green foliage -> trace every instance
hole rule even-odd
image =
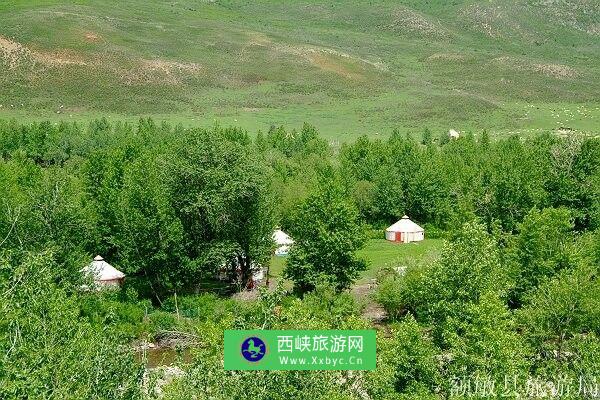
[[[289,255],[286,268],[284,272],[285,276],[294,281],[295,289],[300,293],[304,293],[313,289],[321,282],[330,282],[338,291],[348,288],[358,276],[360,272],[366,269],[366,263],[355,255],[356,251],[363,247],[366,240],[365,230],[358,217],[357,211],[351,203],[346,200],[341,186],[334,181],[321,184],[318,192],[310,195],[297,212],[291,232],[295,240]]]
[[[128,166],[114,208],[118,222],[118,226],[111,236],[126,274],[144,274],[154,287],[172,287],[181,284],[181,269],[185,268],[186,256],[184,245],[184,232],[182,224],[171,205],[167,187],[164,183],[163,171],[158,170],[155,158],[147,156],[136,160]]]
[[[440,260],[427,267],[410,268],[401,276],[390,274],[381,281],[375,299],[384,306],[390,317],[397,319],[406,311],[412,312],[418,321],[431,327],[435,343],[448,353],[450,358],[446,367],[450,374],[456,376],[468,376],[472,374],[486,374],[502,379],[502,376],[522,373],[526,367],[525,359],[526,353],[511,315],[504,302],[503,297],[511,283],[503,269],[499,252],[495,240],[478,224],[466,224],[445,247]]]
[[[387,141],[373,140],[361,136],[355,143],[343,146],[339,158],[347,185],[362,216],[373,225],[389,224],[405,214],[422,223],[430,223],[445,230],[480,217],[490,228],[497,220],[505,231],[515,231],[532,208],[568,208],[578,229],[586,229],[594,226],[597,212],[598,182],[598,169],[593,166],[598,157],[598,147],[595,139],[561,139],[546,133],[525,141],[515,136],[490,143],[484,134],[477,142],[472,134],[439,146],[420,146],[410,139],[395,135]]]
[[[212,293],[206,293],[204,294],[170,297],[164,300],[161,306],[162,310],[172,313],[178,312],[182,317],[191,318],[199,321],[210,320],[218,320],[227,314],[236,310],[237,304],[232,300],[223,299]]]
[[[150,301],[140,301],[124,298],[121,292],[105,291],[107,292],[93,292],[82,294],[78,299],[80,312],[80,316],[84,318],[90,323],[95,326],[104,326],[111,335],[122,340],[133,340],[138,338],[151,329],[146,324],[146,318],[148,313],[152,308]]]
[[[378,336],[378,351],[377,369],[367,374],[366,379],[369,394],[374,398],[383,399],[437,399],[436,390],[441,384],[443,380],[438,359],[439,350],[426,335],[421,327],[410,315],[403,322],[391,326],[391,331],[387,337]]]
[[[506,377],[525,376],[528,366],[527,357],[529,353],[522,337],[518,334],[515,323],[506,306],[498,296],[492,293],[484,293],[477,303],[466,304],[463,314],[459,317],[449,317],[444,326],[443,338],[452,358],[448,366],[448,374],[452,376],[491,376],[495,381],[500,382]]]
[[[425,128],[422,135],[421,144],[428,146],[429,145],[433,143],[432,132],[427,128]]]
[[[174,313],[158,310],[149,315],[148,319],[148,323],[150,327],[151,332],[159,333],[163,331],[174,331],[178,329],[179,323],[177,317]]]
[[[159,340],[166,332],[195,340],[185,375],[164,387],[165,398],[233,398],[252,395],[256,398],[418,399],[447,397],[453,377],[488,376],[501,384],[504,376],[594,375],[599,355],[598,233],[591,230],[598,225],[598,139],[574,139],[542,135],[525,141],[515,137],[493,141],[467,134],[444,145],[433,140],[425,146],[397,131],[389,140],[371,140],[365,137],[334,152],[310,124],[298,131],[274,128],[252,140],[246,131],[236,128],[185,129],[142,119],[135,125],[98,119],[82,130],[77,124],[34,124],[0,123],[0,247],[4,253],[0,276],[0,355],[0,398],[139,398],[140,368],[126,348],[138,340]],[[370,372],[281,372],[237,373],[222,370],[223,329],[366,329],[373,326],[363,317],[354,293],[343,292],[358,279],[372,277],[363,258],[383,267],[374,298],[388,312],[378,339],[378,370]],[[260,289],[258,300],[233,300],[194,291],[236,289],[258,266],[267,264],[273,248],[271,234],[277,223],[297,241],[289,257],[279,260],[303,297],[288,296],[282,284],[275,290]],[[80,269],[98,252],[128,274],[124,290],[80,293]],[[366,248],[366,223],[382,229],[405,213],[426,227],[427,241],[404,246],[372,238]],[[232,281],[214,282],[217,270],[229,271]],[[431,236],[448,237],[440,256],[436,250],[441,242]],[[401,276],[393,268],[409,266]]]
[[[167,180],[172,207],[182,224],[187,254],[191,261],[182,272],[183,277],[191,280],[214,275],[219,267],[224,264],[240,267],[244,286],[250,277],[254,262],[264,263],[271,247],[270,238],[273,226],[270,202],[268,172],[258,160],[252,156],[250,146],[227,140],[217,131],[191,131],[177,142],[173,149],[167,153],[165,176]]]
[[[600,335],[600,282],[597,276],[599,268],[586,265],[582,265],[572,269],[565,269],[551,279],[544,281],[535,292],[531,293],[527,299],[527,305],[519,311],[521,323],[526,331],[527,337],[536,345],[550,348],[562,352],[563,342],[574,337],[579,334],[590,333]]]
[[[417,319],[424,321],[433,325],[436,339],[443,341],[442,335],[445,325],[449,319],[461,321],[466,318],[466,306],[478,304],[483,295],[490,294],[497,296],[503,295],[510,283],[501,264],[498,250],[495,241],[484,229],[480,224],[471,223],[465,225],[445,247],[440,260],[427,271],[424,277],[425,283],[417,282],[417,289],[410,292],[417,294],[424,284],[426,289],[421,289],[421,296],[413,299]]]
[[[284,304],[289,305],[281,310],[281,316],[280,325],[281,329],[294,329],[295,326],[302,326],[306,329],[367,329],[368,327],[365,321],[360,318],[359,308],[354,298],[349,293],[338,293],[334,286],[319,285],[314,291],[306,294],[302,300],[298,299],[289,299]]]
[[[196,398],[201,399],[221,399],[242,398],[248,396],[259,399],[313,398],[318,399],[358,399],[357,391],[366,392],[369,388],[362,382],[363,372],[321,371],[225,371],[222,366],[223,344],[223,329],[231,329],[235,327],[245,329],[292,329],[301,326],[306,329],[366,329],[366,323],[357,316],[355,307],[349,295],[338,296],[332,288],[319,288],[314,292],[307,294],[303,300],[296,297],[285,297],[281,287],[271,292],[261,291],[258,301],[247,304],[254,312],[245,316],[236,309],[236,322],[228,318],[198,326],[201,336],[209,346],[201,346],[194,351],[192,363],[186,375],[167,387],[165,391],[166,399]]]
[[[120,346],[118,342],[80,316],[76,298],[55,285],[51,278],[51,270],[56,267],[49,252],[35,255],[24,255],[21,260],[3,258],[0,262],[0,350],[4,356],[0,360],[0,397],[10,399],[27,398],[78,399],[131,399],[140,398],[141,366],[135,362],[131,353]]]
[[[552,209],[548,208],[541,211],[534,209],[529,212],[519,227],[519,234],[515,237],[514,249],[515,265],[512,272],[515,283],[515,287],[511,294],[511,301],[516,304],[522,303],[524,296],[538,286],[541,281],[551,277],[571,263],[570,259],[571,247],[573,240],[573,236],[571,232],[573,228],[569,211],[563,208],[559,209]]]

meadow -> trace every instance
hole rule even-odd
[[[365,282],[376,277],[379,272],[384,269],[391,269],[400,266],[417,265],[423,263],[431,262],[439,253],[441,249],[443,241],[442,239],[427,239],[422,242],[415,242],[407,244],[401,244],[387,241],[384,239],[369,239],[364,248],[358,252],[359,256],[363,258],[368,262],[369,268],[363,272],[359,283]],[[281,278],[287,257],[273,256],[270,263],[270,275],[277,279]]]
[[[0,118],[88,121],[101,115],[113,120],[137,120],[141,115],[189,126],[235,125],[253,132],[280,125],[299,129],[305,121],[319,127],[323,136],[333,141],[349,141],[362,134],[387,136],[394,129],[419,135],[426,126],[438,134],[453,129],[477,133],[484,130],[497,135],[516,133],[526,136],[544,131],[597,133],[599,110],[598,24],[593,17],[599,13],[597,2],[494,1],[483,3],[468,1],[382,1],[365,3],[358,1],[289,2],[193,1],[165,2],[130,0],[117,3],[105,1],[20,1],[3,2],[0,7]]]

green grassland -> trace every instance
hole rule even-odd
[[[426,126],[440,133],[452,128],[464,131],[486,129],[494,134],[529,133],[545,130],[576,131],[597,134],[600,130],[600,4],[595,0],[586,0],[398,1],[282,1],[201,0],[162,1],[50,0],[38,1],[1,1],[0,7],[0,118],[85,120],[99,116],[135,120],[144,115],[187,125],[233,124],[254,131],[278,124],[299,128],[304,121],[314,124],[330,139],[347,140],[361,134],[388,135],[393,128],[419,134]]]
[[[384,239],[371,239],[363,249],[357,254],[364,258],[370,264],[368,270],[363,272],[362,276],[363,280],[376,277],[378,272],[385,268],[405,267],[430,262],[440,254],[443,242],[443,239],[427,239],[423,241],[404,244],[391,242]]]
[[[443,239],[427,239],[421,242],[417,242],[405,244],[391,242],[384,239],[370,239],[366,244],[364,248],[358,252],[358,256],[367,261],[369,266],[367,270],[362,273],[359,283],[376,277],[378,272],[385,268],[392,268],[400,266],[408,266],[427,262],[432,260],[439,255],[442,247]],[[270,267],[270,275],[277,278],[281,278],[285,262],[286,257],[272,257]]]

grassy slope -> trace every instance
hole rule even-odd
[[[251,130],[268,128],[272,124],[299,125],[305,121],[315,124],[329,137],[343,140],[359,134],[387,134],[393,128],[419,133],[425,125],[442,132],[451,127],[463,130],[487,129],[499,133],[520,132],[566,127],[589,132],[599,132],[600,6],[593,0],[569,1],[565,0],[419,1],[257,1],[107,1],[24,0],[0,2],[0,117],[83,119],[103,114],[134,119],[143,114],[186,124],[238,124]]]

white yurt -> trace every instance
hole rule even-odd
[[[278,229],[274,231],[272,237],[277,246],[275,253],[276,256],[280,256],[287,255],[289,251],[290,246],[294,243],[293,239],[283,231]]]
[[[86,276],[92,277],[97,287],[103,287],[118,286],[122,284],[126,275],[108,263],[98,254],[89,265],[80,270]]]
[[[448,137],[451,139],[458,139],[460,137],[460,133],[454,129],[450,129],[448,133]]]
[[[420,241],[424,240],[424,229],[412,221],[410,220],[408,216],[404,215],[401,220],[398,221],[386,229],[385,234],[386,239],[390,241],[405,243]]]

